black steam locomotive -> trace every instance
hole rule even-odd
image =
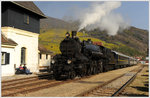
[[[89,38],[86,42],[85,40],[81,42],[77,36],[76,38],[76,31],[72,31],[72,36],[71,38],[69,33],[66,33],[66,37],[60,44],[60,48],[61,54],[57,54],[57,55],[53,57],[53,59],[51,63],[52,69],[55,79],[72,79],[76,77],[77,76],[81,77],[85,76],[92,75],[107,71],[124,67],[130,66],[137,63],[136,60],[128,56],[118,53],[107,48],[102,46],[94,45],[92,41]]]

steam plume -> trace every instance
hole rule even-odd
[[[80,31],[82,29],[91,30],[97,28],[98,28],[103,31],[103,30],[107,31],[109,35],[113,35],[117,34],[117,33],[120,29],[123,30],[121,29],[126,29],[128,27],[128,23],[126,23],[123,19],[120,14],[117,14],[113,12],[113,10],[119,8],[121,6],[121,2],[99,2],[101,3],[96,3],[92,4],[89,8],[82,10],[83,11],[79,13],[81,14],[77,14],[81,16],[78,16],[78,18],[79,22],[80,20],[80,25],[78,31]]]

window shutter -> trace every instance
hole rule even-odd
[[[5,60],[5,64],[9,64],[10,54],[11,53],[6,53]]]

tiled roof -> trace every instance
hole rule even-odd
[[[14,46],[19,45],[14,41],[13,40],[6,38],[2,33],[1,35],[1,41],[2,43],[0,44],[5,45],[10,45]]]
[[[40,44],[39,43],[38,50],[41,52],[39,53],[48,54],[52,54],[54,53],[48,50],[43,46]]]
[[[43,18],[47,18],[46,17],[38,7],[31,1],[10,1],[13,3],[21,7],[33,12],[43,17]]]

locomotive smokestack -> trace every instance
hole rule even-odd
[[[72,31],[72,38],[74,38],[76,36],[77,32],[78,31]]]

